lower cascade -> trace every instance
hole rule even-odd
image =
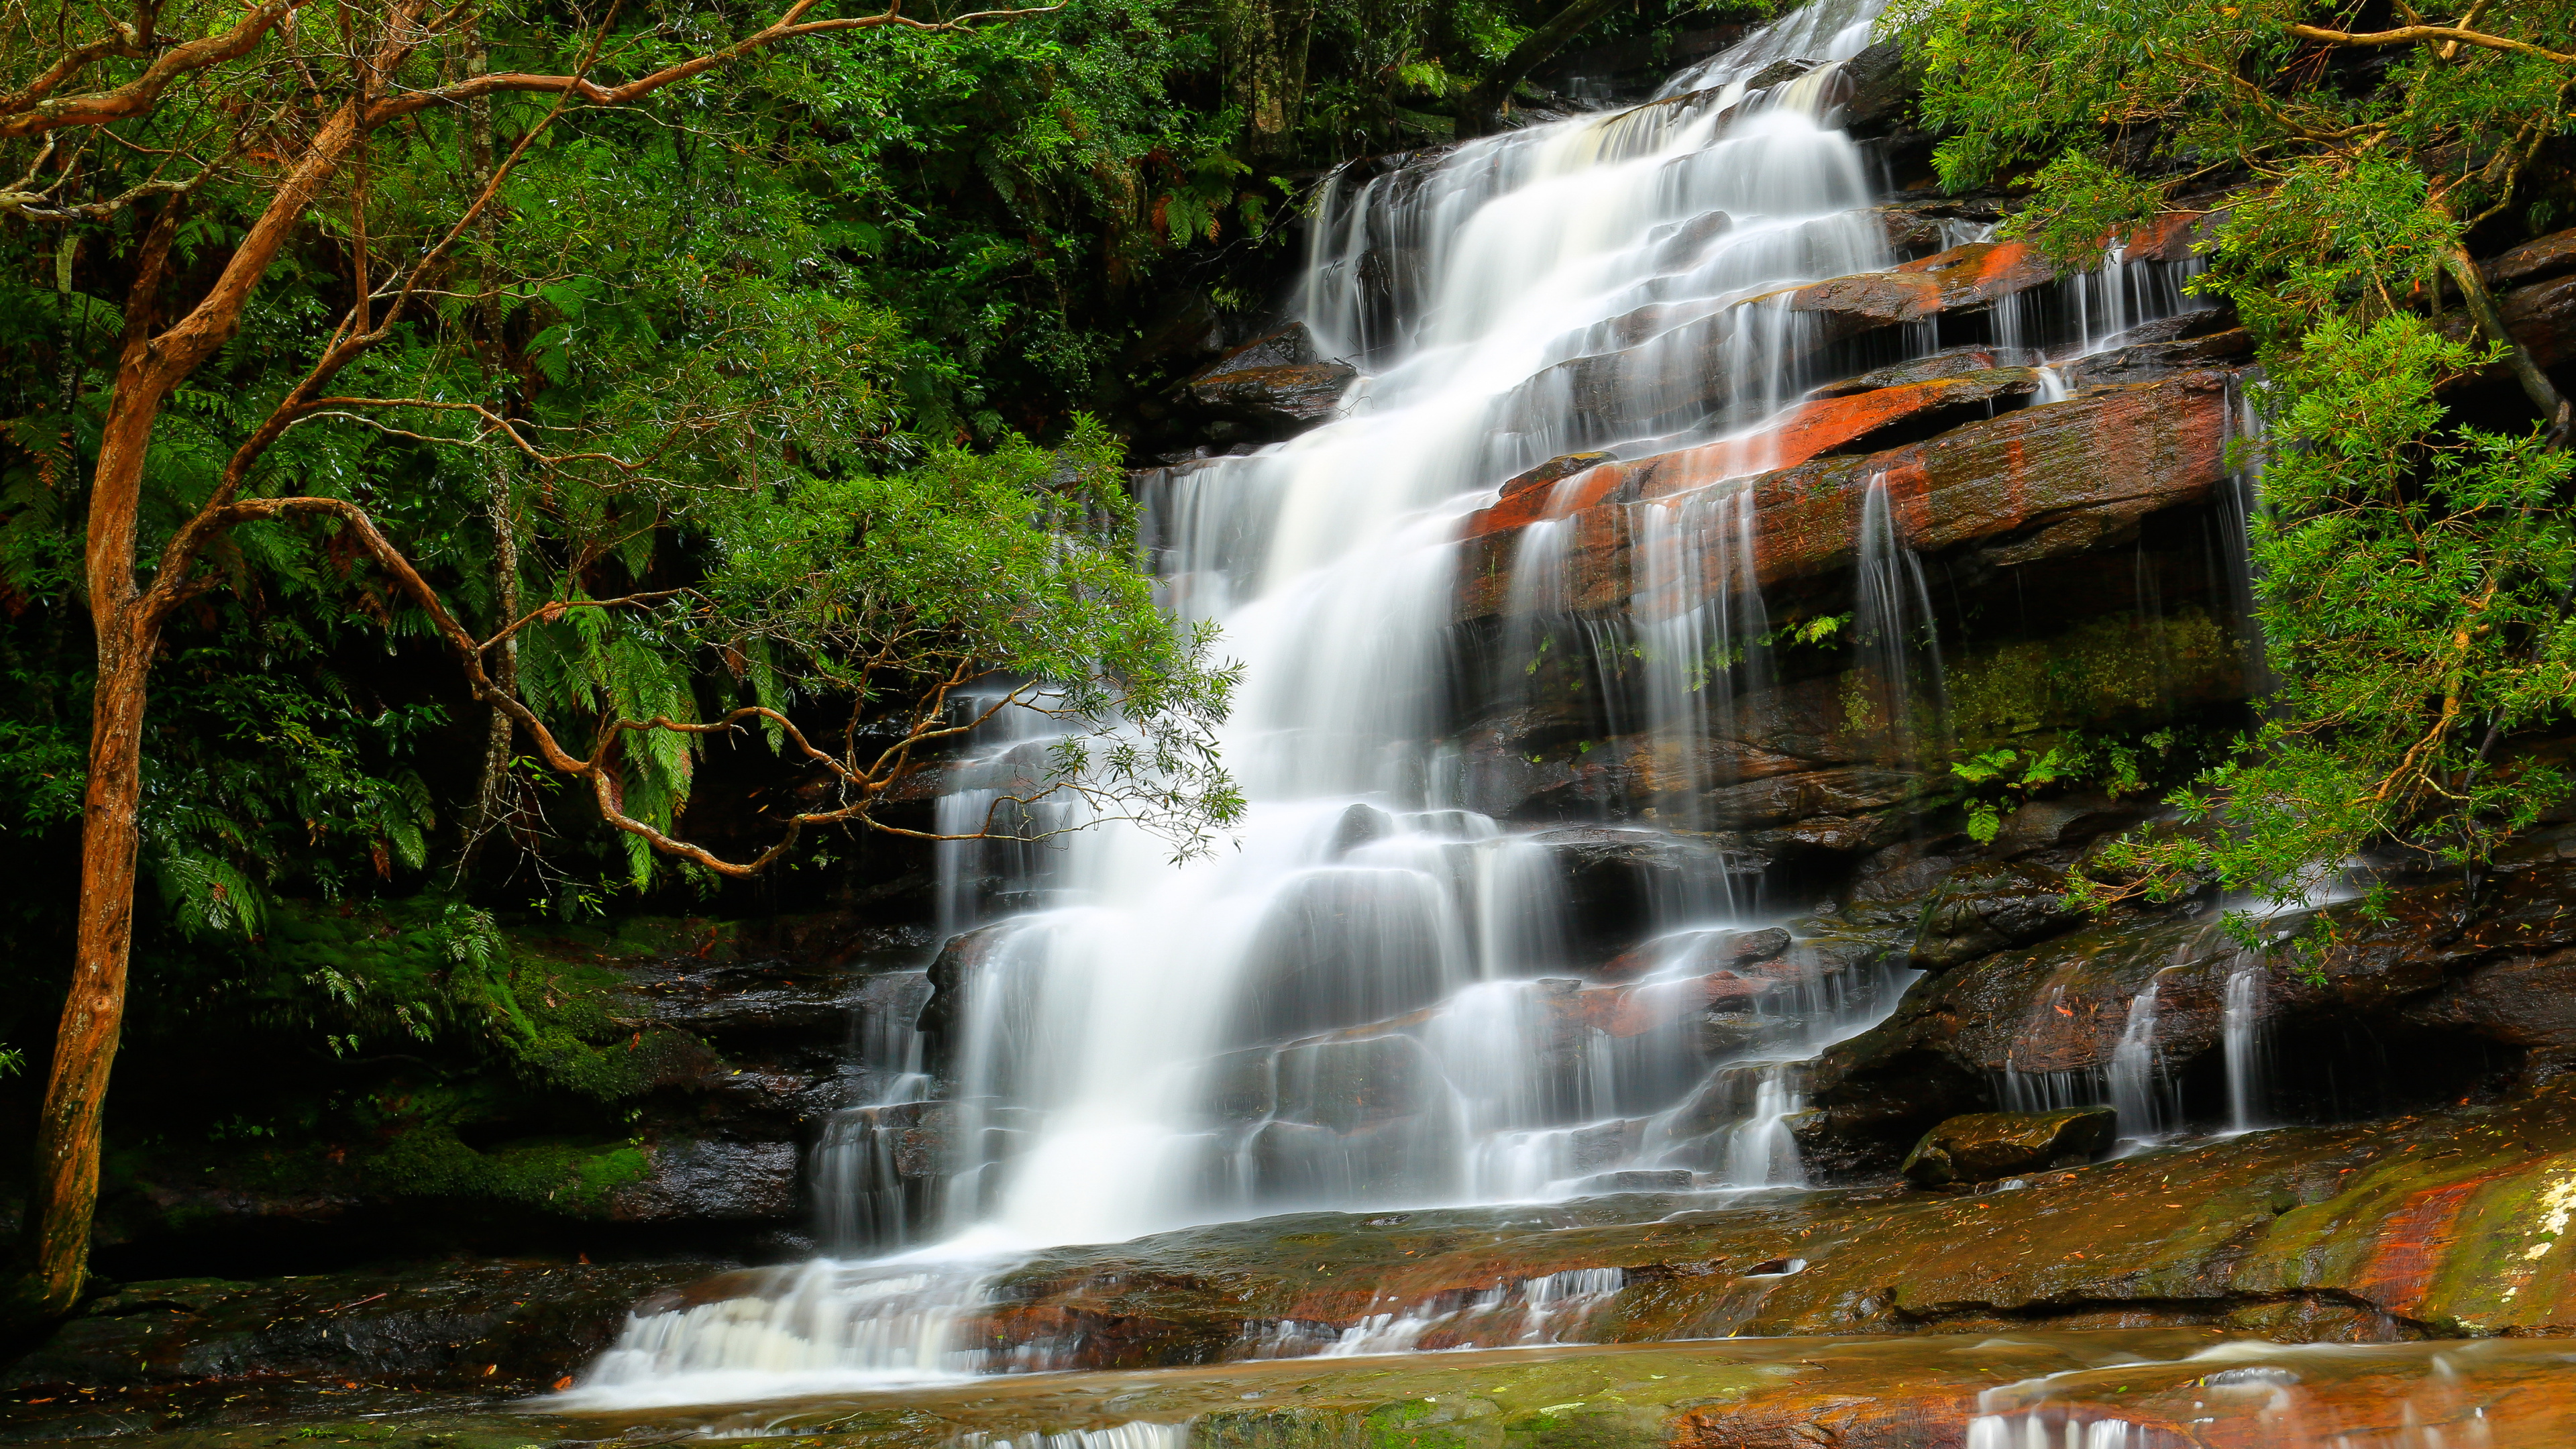
[[[1676,80],[1658,102],[1528,128],[1330,183],[1317,210],[1289,336],[1356,371],[1328,419],[1286,441],[1138,474],[1155,573],[1184,622],[1211,622],[1245,674],[1223,745],[1250,804],[1229,847],[1176,868],[1143,832],[1048,805],[1038,845],[968,841],[939,847],[943,948],[917,989],[885,994],[860,1032],[873,1099],[828,1124],[813,1162],[832,1259],[750,1275],[732,1296],[640,1308],[570,1401],[663,1402],[1077,1365],[1079,1328],[996,1332],[995,1276],[1047,1249],[1291,1213],[1508,1205],[1647,1191],[1709,1200],[1809,1183],[1797,1129],[1821,1052],[1885,1020],[1919,973],[1906,941],[1819,910],[1817,861],[1905,840],[1897,804],[1933,787],[1937,759],[1992,701],[1994,662],[1959,659],[1938,596],[1960,582],[1925,566],[1923,501],[1884,465],[1853,479],[1844,521],[1784,520],[1772,490],[1784,470],[1903,442],[1906,424],[1851,413],[1832,383],[1874,369],[1980,418],[2071,395],[2067,377],[2125,343],[2187,331],[2188,250],[2115,246],[2098,271],[1971,296],[1952,316],[1888,327],[1813,301],[1820,284],[1890,276],[1912,251],[1987,247],[1974,221],[1897,235],[1868,150],[1838,127],[1876,7],[1826,0]],[[1265,1358],[1574,1342],[1624,1279],[1607,1267],[1374,1301],[1350,1323],[1247,1322],[1227,1356]],[[2106,1079],[2133,1136],[2169,1132],[2150,985]],[[949,771],[942,822],[983,819],[1045,739],[993,737]],[[2104,1085],[2006,1064],[2010,1097],[2064,1107]],[[2138,599],[2120,629],[2165,641],[2208,617]],[[1847,630],[1853,667],[1821,681],[1799,647]],[[2211,577],[2244,569],[2233,538],[2200,546]],[[1796,761],[1779,742],[1801,730],[1829,737]],[[1823,694],[1818,725],[1781,719]]]

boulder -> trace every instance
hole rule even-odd
[[[1790,949],[1793,938],[1787,930],[1775,927],[1756,930],[1725,928],[1695,930],[1646,942],[1612,959],[1598,974],[1613,980],[1636,977],[1680,962],[1697,969],[1734,970],[1777,958]]]
[[[1734,219],[1726,212],[1712,211],[1658,230],[1650,239],[1656,247],[1654,265],[1660,270],[1678,270],[1694,264],[1710,243],[1733,231]]]
[[[1913,49],[1902,37],[1878,41],[1840,64],[1832,104],[1839,108],[1832,120],[1857,135],[1875,134],[1909,113],[1920,91],[1921,73]]]
[[[1191,377],[1183,386],[1183,398],[1208,413],[1275,431],[1299,429],[1330,417],[1358,370],[1345,362],[1321,357],[1308,330],[1299,322],[1234,350]]]
[[[801,1215],[800,1154],[794,1142],[779,1141],[681,1140],[657,1142],[647,1147],[648,1175],[612,1188],[607,1199],[607,1218],[623,1223],[716,1223],[785,1222]]]
[[[2108,1149],[2115,1137],[2116,1113],[2108,1107],[2087,1107],[2040,1113],[2008,1112],[1959,1115],[1944,1121],[1923,1136],[1900,1166],[1904,1176],[1921,1187],[1984,1182],[2053,1167],[2066,1167],[2090,1160]]]
[[[961,933],[944,942],[927,970],[932,994],[919,1010],[915,1029],[946,1042],[964,1026],[965,1000],[977,980],[997,963],[1005,942],[1019,929],[1016,922],[1003,921]]]

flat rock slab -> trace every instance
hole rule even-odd
[[[2509,1106],[2461,1108],[2391,1124],[2256,1132],[2037,1174],[2011,1190],[1930,1192],[1902,1187],[1687,1196],[1654,1193],[1510,1208],[1428,1210],[1385,1215],[1307,1214],[1181,1230],[1123,1244],[1050,1250],[992,1280],[992,1305],[965,1326],[984,1345],[1046,1345],[1057,1369],[1146,1368],[1243,1357],[1284,1323],[1330,1335],[1388,1312],[1429,1316],[1498,1289],[1516,1303],[1538,1279],[1615,1268],[1621,1286],[1574,1315],[1549,1320],[1549,1336],[1598,1343],[1746,1335],[1996,1333],[2037,1327],[2208,1326],[2311,1342],[2576,1333],[2576,1283],[2561,1205],[2576,1195],[2576,1081]],[[1419,1347],[1496,1346],[1485,1319],[1462,1316]]]
[[[1835,1445],[1890,1449],[1954,1449],[1964,1444],[2115,1443],[2237,1449],[2449,1443],[2528,1449],[2576,1443],[2576,1342],[2553,1339],[2383,1346],[2319,1353],[2187,1330],[2132,1330],[1916,1340],[1795,1338],[1263,1362],[1133,1373],[1031,1375],[790,1401],[676,1410],[579,1409],[538,1400],[514,1412],[455,1410],[326,1418],[307,1411],[299,1427],[226,1421],[220,1410],[187,1427],[131,1433],[121,1442],[151,1449],[268,1449],[279,1442],[389,1445],[422,1449],[515,1449],[581,1443],[653,1444],[709,1438],[838,1449],[935,1449],[982,1442],[1078,1444],[1084,1449],[1301,1449],[1360,1444],[1386,1449],[1807,1449]]]

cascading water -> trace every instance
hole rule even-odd
[[[741,1297],[641,1314],[583,1387],[600,1399],[718,1397],[811,1382],[1046,1366],[1043,1345],[997,1355],[961,1345],[958,1330],[1010,1253],[1287,1210],[1520,1200],[1607,1188],[1792,1186],[1803,1178],[1787,1119],[1801,1106],[1805,1059],[1891,1010],[1908,972],[1755,931],[1739,869],[1701,804],[1723,783],[1704,746],[1769,667],[1751,491],[1728,482],[1774,466],[1769,419],[1823,381],[1815,318],[1784,305],[1784,288],[1891,265],[1861,151],[1822,119],[1835,63],[1866,45],[1878,0],[1822,0],[1670,85],[1673,100],[1464,144],[1439,159],[1328,188],[1316,214],[1301,316],[1321,352],[1365,369],[1335,418],[1286,444],[1143,475],[1144,533],[1172,609],[1216,625],[1245,674],[1222,743],[1250,804],[1235,848],[1174,868],[1161,841],[1112,823],[1031,845],[943,845],[940,914],[952,940],[943,1102],[881,1105],[842,1135],[847,1171],[817,1175],[854,1233],[862,1177],[888,1146],[886,1111],[936,1112],[947,1155],[941,1244],[900,1258],[772,1271]],[[1688,496],[1626,506],[1637,561],[1624,603],[1574,597],[1572,504],[1551,492],[1518,542],[1507,617],[1482,671],[1461,669],[1453,625],[1462,525],[1532,466],[1588,448],[1631,459],[1684,446],[1723,462]],[[1462,691],[1539,715],[1590,689],[1573,726],[1642,738],[1652,787],[1610,803],[1653,829],[1521,828],[1476,811],[1474,768],[1444,731]],[[1928,754],[1938,732],[1939,654],[1921,567],[1897,535],[1882,483],[1862,521],[1859,603],[1902,754]],[[1606,965],[1576,940],[1568,861],[1604,849],[1655,857],[1629,951]],[[1003,739],[953,775],[942,826],[983,819],[1038,741]],[[1586,1280],[1517,1289],[1509,1342],[1556,1336],[1615,1282]],[[1429,1318],[1476,1315],[1464,1304],[1395,1305],[1377,1327],[1277,1339],[1273,1352],[1419,1341]]]

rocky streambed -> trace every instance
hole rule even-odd
[[[178,1449],[258,1449],[284,1442],[470,1449],[714,1439],[835,1449],[926,1449],[1007,1443],[1061,1449],[1295,1449],[1366,1444],[1391,1449],[1812,1449],[1816,1446],[1921,1449],[2191,1445],[2217,1449],[2385,1449],[2443,1444],[2549,1445],[2576,1437],[2576,1339],[2505,1339],[2474,1343],[2301,1347],[2239,1342],[2212,1330],[2134,1329],[1924,1338],[1803,1337],[1222,1365],[1208,1368],[1050,1375],[827,1396],[710,1410],[591,1412],[545,1399],[479,1409],[455,1403],[395,1408],[381,1398],[324,1408],[285,1431],[220,1405],[181,1425],[135,1429],[128,1441]]]

